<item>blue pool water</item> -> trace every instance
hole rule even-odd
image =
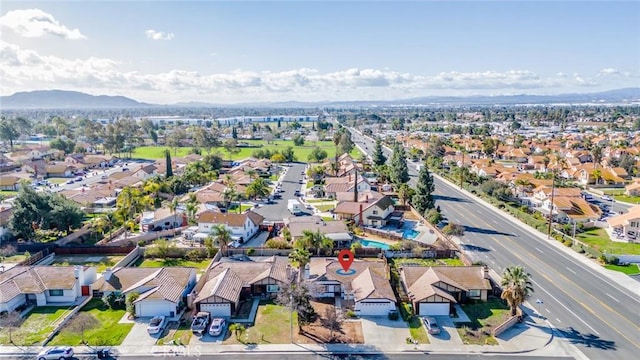
[[[415,239],[419,234],[419,232],[415,230],[411,229],[408,229],[403,231],[403,235],[402,235],[404,239]]]
[[[359,240],[363,247],[374,248],[379,248],[385,250],[389,250],[389,245],[384,243],[372,240],[362,239]]]

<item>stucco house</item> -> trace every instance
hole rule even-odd
[[[405,266],[400,268],[400,279],[403,287],[411,299],[413,311],[416,315],[425,316],[447,316],[451,313],[454,304],[464,302],[471,299],[486,301],[490,290],[492,289],[487,267],[480,266],[458,267],[439,266],[439,267]]]
[[[103,274],[93,285],[94,296],[101,296],[105,294],[127,295],[133,293],[140,293],[139,297],[134,302],[136,315],[140,317],[166,316],[174,317],[187,305],[186,298],[196,284],[196,268],[187,267],[142,268],[134,267],[123,267],[115,269],[107,269]]]
[[[640,236],[640,206],[634,206],[626,213],[615,216],[608,219],[607,222],[610,228],[610,238],[617,240],[621,240],[636,241]]]
[[[625,189],[625,195],[630,196],[640,196],[640,181],[637,181],[633,183],[626,186]]]
[[[233,240],[241,243],[250,239],[258,233],[259,227],[265,218],[260,215],[250,210],[242,214],[230,213],[223,213],[213,210],[208,210],[199,214],[197,219],[198,227],[198,233],[206,234],[208,235],[216,225],[221,224],[225,226],[231,234]]]
[[[140,218],[140,229],[144,232],[153,231],[157,228],[161,228],[163,230],[174,229],[182,226],[186,226],[187,220],[185,213],[178,211],[173,212],[170,208],[160,208],[153,211],[145,211]]]
[[[334,211],[334,212],[339,220],[353,220],[356,225],[361,225],[373,227],[382,227],[386,225],[388,219],[395,209],[392,199],[386,195],[379,198],[370,199],[366,202],[360,202],[346,201],[338,203]]]
[[[354,312],[359,315],[372,316],[387,316],[391,310],[396,310],[396,299],[389,281],[389,272],[387,266],[382,261],[372,261],[354,260],[346,273],[336,258],[311,258],[308,269],[304,275],[305,280],[309,282],[316,298],[334,298],[339,297],[342,304],[348,307],[353,307]]]
[[[0,190],[16,191],[19,190],[20,186],[20,182],[22,179],[18,177],[10,175],[4,175],[0,176]]]
[[[318,216],[295,216],[284,219],[285,225],[289,229],[293,241],[301,239],[304,235],[304,231],[307,230],[314,232],[319,231],[328,238],[334,241],[334,248],[341,248],[349,246],[353,238],[346,225],[343,221],[333,220],[324,220]]]
[[[11,311],[26,303],[32,303],[37,306],[72,305],[79,297],[91,295],[91,285],[96,279],[96,267],[80,266],[16,266],[8,270],[0,273],[0,311]]]

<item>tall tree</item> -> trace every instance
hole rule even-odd
[[[373,154],[373,161],[374,165],[379,166],[383,165],[386,163],[387,159],[383,152],[382,144],[381,140],[377,137]]]
[[[406,160],[406,154],[403,146],[399,142],[395,142],[393,148],[393,154],[391,162],[390,173],[390,178],[396,189],[398,189],[400,185],[409,181],[410,177],[409,178],[408,166]]]
[[[435,189],[433,178],[429,170],[426,161],[421,168],[418,176],[418,180],[415,193],[412,199],[412,204],[419,213],[423,215],[430,209],[435,208],[435,202],[432,195]]]
[[[518,265],[514,266],[510,266],[505,269],[503,273],[501,282],[502,290],[501,298],[507,301],[510,307],[512,316],[517,315],[517,309],[530,295],[533,291],[532,283],[530,278],[531,276],[522,266]]]
[[[304,276],[305,267],[310,261],[311,254],[306,248],[302,247],[296,247],[289,255],[289,260],[292,265],[298,268],[298,283],[302,283]]]
[[[310,301],[313,294],[306,283],[290,283],[281,287],[276,300],[277,303],[286,307],[291,311],[295,311],[298,315],[298,332],[302,334],[304,326],[316,321],[317,315]]]
[[[172,163],[171,154],[169,149],[165,149],[165,153],[166,171],[166,178],[169,178],[173,176],[173,172]]]

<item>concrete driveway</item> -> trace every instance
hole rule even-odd
[[[133,321],[134,325],[128,335],[126,336],[121,345],[124,346],[148,346],[155,345],[156,342],[161,335],[162,334],[150,335],[147,332],[147,327],[149,322],[152,318],[138,318]]]
[[[450,317],[446,316],[435,316],[438,324],[441,330],[439,334],[436,335],[428,334],[429,339],[431,344],[438,345],[463,345],[462,341],[457,331],[453,322]],[[423,326],[425,326],[424,323],[423,321]]]
[[[381,348],[387,349],[395,347],[404,348],[406,343],[406,338],[410,336],[408,328],[405,322],[401,320],[390,320],[385,316],[362,316],[361,321],[363,334],[365,343],[374,345]]]

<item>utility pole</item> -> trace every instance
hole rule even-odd
[[[461,190],[463,187],[464,174],[465,162],[465,152],[466,151],[462,150],[462,160],[460,172],[460,184],[459,186]]]
[[[548,231],[547,236],[549,240],[551,236],[552,223],[553,219],[552,214],[553,216],[553,206],[555,191],[555,184],[556,170],[555,168],[552,174],[552,181],[551,200],[549,212],[548,227]]]

